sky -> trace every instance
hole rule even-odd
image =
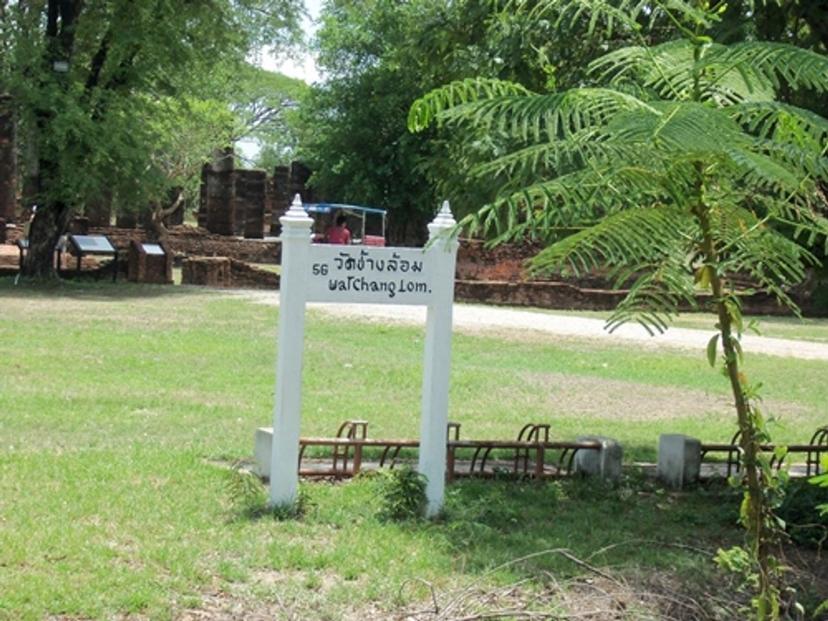
[[[307,83],[319,82],[319,74],[313,59],[308,53],[295,60],[291,59],[278,58],[268,55],[262,57],[262,67],[268,70],[280,72],[291,77],[301,79]],[[315,20],[320,16],[322,0],[305,0],[305,6],[310,18],[303,19],[303,28],[308,39],[315,33],[316,27]]]
[[[296,60],[277,57],[264,53],[259,60],[259,64],[265,69],[282,73],[291,77],[300,79],[309,84],[319,81],[320,77],[313,58],[310,54],[304,54]],[[305,6],[309,16],[303,20],[303,29],[308,39],[315,33],[316,27],[314,21],[318,18],[321,11],[322,0],[305,0]],[[243,157],[252,160],[258,155],[260,148],[256,141],[249,139],[242,139],[236,143],[236,148]]]

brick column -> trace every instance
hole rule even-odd
[[[279,219],[286,213],[290,206],[291,196],[288,188],[290,176],[290,169],[286,166],[276,166],[274,169],[271,184],[271,210],[270,231],[272,235],[279,235],[281,229],[281,225]]]
[[[235,234],[234,181],[235,173],[233,169],[233,163],[231,158],[225,158],[220,168],[216,169],[215,165],[207,171],[206,214],[206,228],[212,233],[231,236]]]
[[[265,213],[265,188],[267,180],[265,170],[238,170],[236,174],[236,191],[235,204],[237,220],[243,216],[243,234],[245,238],[264,239]]]

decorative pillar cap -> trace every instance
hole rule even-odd
[[[284,215],[279,218],[279,221],[282,225],[283,229],[298,229],[309,231],[313,221],[306,212],[303,207],[300,195],[297,192],[289,209]]]
[[[429,232],[429,238],[433,240],[440,235],[444,234],[454,228],[457,224],[450,209],[450,205],[448,200],[444,200],[440,209],[432,222],[427,225]],[[456,233],[451,237],[456,238]]]

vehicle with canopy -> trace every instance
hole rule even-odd
[[[314,243],[326,243],[326,232],[334,223],[337,217],[341,215],[345,216],[348,227],[352,234],[352,244],[378,246],[385,246],[386,220],[386,210],[377,208],[345,204],[322,202],[324,203],[308,203],[304,205],[305,210],[314,221],[313,232]]]

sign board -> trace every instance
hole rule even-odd
[[[105,236],[77,235],[70,235],[70,240],[79,252],[85,254],[111,254],[115,252],[114,248]]]
[[[165,256],[165,253],[162,247],[158,244],[142,243],[142,249],[146,255],[159,256]]]
[[[432,295],[430,256],[420,248],[364,247],[329,245],[311,245],[309,258],[310,270],[307,281],[306,300],[313,302],[338,302],[427,305]]]
[[[456,224],[447,201],[428,227],[430,242],[426,248],[363,247],[311,244],[311,218],[307,216],[297,195],[287,213],[280,218],[282,250],[278,349],[270,476],[270,504],[276,506],[294,503],[297,497],[304,328],[306,302],[378,303],[427,305],[423,374],[422,410],[418,471],[426,477],[427,516],[436,516],[442,507],[445,483],[446,447],[455,265],[458,246],[454,228]]]

